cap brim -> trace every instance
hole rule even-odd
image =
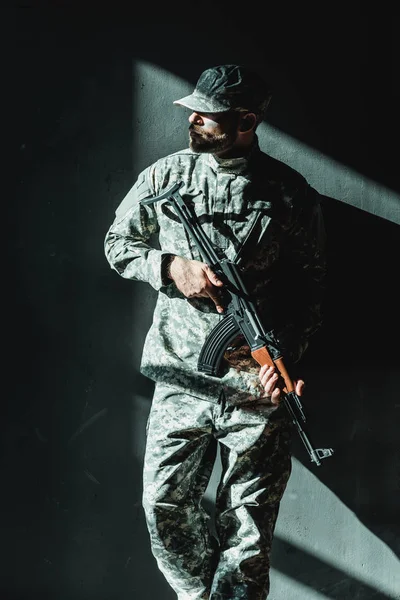
[[[220,112],[225,112],[230,109],[226,107],[212,99],[202,98],[196,95],[192,94],[187,96],[173,102],[173,104],[183,106],[195,112],[215,113]]]

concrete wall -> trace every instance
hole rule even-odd
[[[399,243],[399,190],[393,145],[398,89],[394,87],[388,41],[377,13],[371,21],[361,4],[322,13],[301,8],[288,12],[286,5],[269,6],[268,19],[256,19],[252,26],[217,7],[163,15],[115,6],[103,12],[96,6],[25,4],[18,9],[19,28],[14,83],[18,150],[17,194],[7,226],[6,301],[6,354],[12,358],[7,369],[2,422],[3,458],[2,530],[3,550],[1,593],[8,598],[147,600],[175,598],[152,559],[141,506],[141,478],[145,425],[151,402],[152,384],[138,373],[141,349],[150,322],[154,294],[145,284],[125,282],[109,269],[102,250],[104,236],[116,208],[142,168],[159,157],[186,145],[186,111],[173,106],[171,101],[189,90],[204,67],[224,62],[245,62],[263,71],[276,88],[268,119],[259,132],[261,147],[303,172],[323,195],[329,241],[330,275],[325,325],[301,364],[307,381],[308,428],[317,446],[334,446],[335,455],[318,468],[311,465],[299,441],[294,439],[293,473],[283,501],[273,549],[271,598],[284,600],[399,598],[399,582],[398,305],[395,289]],[[205,501],[212,502],[218,463]]]

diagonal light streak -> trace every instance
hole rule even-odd
[[[329,566],[359,582],[386,594],[390,598],[400,598],[400,561],[389,547],[364,525],[346,505],[309,470],[300,463],[297,459],[293,458],[293,471],[286,491],[281,504],[281,509],[275,532],[277,538],[287,544],[295,551],[303,552],[320,563]],[[282,594],[278,597],[286,597]]]

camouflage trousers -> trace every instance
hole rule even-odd
[[[222,395],[218,403],[206,402],[164,384],[157,384],[149,417],[144,469],[144,484],[143,505],[153,553],[159,568],[180,600],[265,600],[269,591],[269,555],[280,502],[291,471],[290,445],[291,433],[290,426],[282,407],[275,410],[261,403],[229,404],[229,399]],[[209,513],[205,511],[202,501],[212,472],[218,444],[220,444],[221,478],[216,494],[215,507],[215,527],[217,538],[211,534]]]

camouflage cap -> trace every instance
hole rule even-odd
[[[205,112],[216,113],[241,108],[258,112],[265,112],[271,97],[271,90],[269,84],[247,67],[231,64],[212,67],[206,70],[200,75],[193,93],[173,102],[174,104],[184,106],[195,112]]]

